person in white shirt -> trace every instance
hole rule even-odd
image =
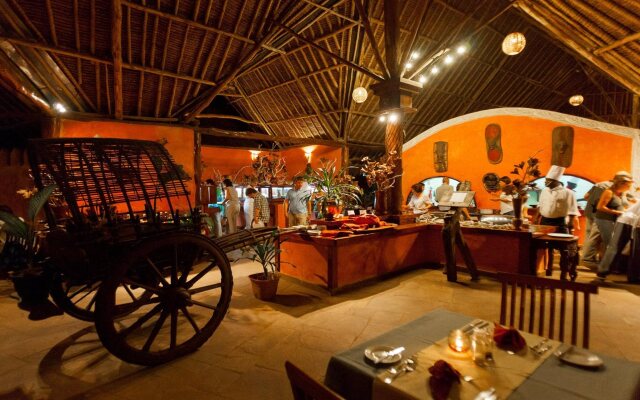
[[[514,215],[513,196],[505,193],[501,191],[499,198],[492,198],[491,201],[500,201],[500,215]]]
[[[575,196],[572,191],[565,188],[560,181],[565,169],[566,168],[552,165],[546,176],[545,185],[541,192],[537,209],[539,221],[538,224],[545,225],[555,226],[558,233],[571,233],[575,216],[579,213]],[[567,216],[569,217],[567,223]]]
[[[431,205],[428,194],[424,192],[425,185],[422,183],[417,183],[412,186],[412,192],[411,199],[405,208],[412,210],[414,214],[421,214],[426,213]]]
[[[442,181],[442,185],[436,188],[435,197],[435,201],[438,203],[449,200],[454,191],[453,186],[449,184],[450,181],[448,177],[443,177]]]

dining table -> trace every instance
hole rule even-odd
[[[453,385],[449,397],[453,399],[476,399],[479,393],[493,392],[497,399],[592,399],[621,400],[640,399],[640,363],[592,352],[603,364],[599,366],[576,366],[560,353],[570,353],[574,348],[562,343],[525,332],[519,332],[528,344],[521,351],[513,352],[493,346],[491,363],[478,364],[472,360],[471,351],[461,352],[453,351],[447,344],[447,338],[450,332],[456,329],[467,329],[484,321],[479,319],[444,309],[437,309],[377,337],[332,356],[326,370],[325,385],[347,399],[377,400],[406,399],[432,399],[429,387],[430,374],[429,369],[437,360],[444,360],[456,369],[464,379]],[[365,357],[365,350],[375,346],[386,346],[393,349],[404,347],[402,360],[394,364],[375,364]],[[400,368],[409,357],[414,361],[408,370]],[[541,343],[545,344],[541,352],[534,351]],[[575,348],[576,354],[583,354],[584,350]]]

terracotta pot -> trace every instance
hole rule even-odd
[[[16,291],[20,299],[19,307],[23,309],[30,310],[35,307],[41,306],[48,303],[50,284],[48,277],[43,274],[12,273],[10,276]]]
[[[269,278],[265,279],[264,273],[257,273],[248,276],[252,284],[252,290],[255,297],[260,300],[273,300],[276,296],[277,288],[279,281],[279,276],[271,273],[269,273]]]

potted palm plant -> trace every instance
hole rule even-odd
[[[56,185],[50,185],[37,192],[29,191],[20,191],[29,201],[26,219],[22,219],[8,211],[0,211],[0,219],[3,223],[0,229],[6,233],[7,239],[0,258],[0,268],[9,275],[21,300],[19,306],[26,309],[31,309],[36,306],[48,303],[49,281],[40,266],[42,261],[37,251],[38,225],[36,218],[55,189]]]
[[[248,248],[250,255],[245,258],[261,264],[263,271],[261,272],[249,275],[252,286],[253,293],[255,297],[261,300],[270,300],[275,298],[279,281],[279,268],[277,255],[282,251],[279,246],[279,235],[277,231],[263,241],[255,243]]]
[[[357,185],[352,184],[352,177],[346,173],[345,169],[338,169],[335,164],[335,161],[330,161],[323,159],[320,167],[312,171],[306,178],[309,184],[313,187],[313,191],[309,195],[315,202],[315,209],[320,212],[323,218],[330,219],[336,214],[342,205],[350,203],[359,203],[362,191]]]

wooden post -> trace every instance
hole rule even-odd
[[[402,160],[401,156],[404,137],[404,131],[402,126],[403,116],[401,112],[398,112],[398,118],[396,122],[387,121],[385,136],[385,143],[386,153],[388,154],[394,150],[398,156],[398,157],[393,175],[398,176],[392,188],[388,189],[387,198],[387,213],[393,215],[397,215],[401,213],[403,201],[402,190],[402,175],[403,171],[402,164]]]
[[[194,172],[195,198],[195,206],[197,207],[202,205],[201,186],[202,169],[201,152],[201,134],[198,129],[194,129]]]
[[[122,27],[122,9],[121,0],[112,0],[112,46],[111,46],[113,61],[113,68],[114,74],[113,79],[114,101],[115,109],[114,114],[116,119],[123,119],[123,104],[122,59],[121,33]]]

